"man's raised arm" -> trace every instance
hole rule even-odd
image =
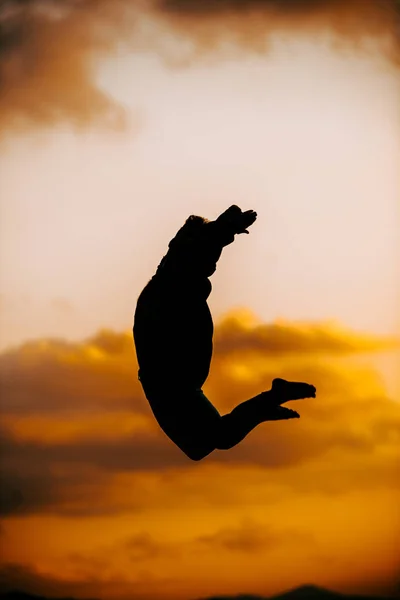
[[[233,205],[212,222],[198,216],[192,215],[169,244],[169,251],[160,264],[158,272],[167,272],[188,277],[208,277],[215,271],[217,262],[221,255],[223,247],[233,243],[236,234],[248,233],[247,228],[255,222],[257,215],[253,210],[242,212],[238,206]]]

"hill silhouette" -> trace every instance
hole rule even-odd
[[[230,595],[221,595],[204,598],[200,600],[390,600],[389,598],[364,595],[354,595],[344,594],[310,584],[307,584],[284,592],[280,594],[269,597],[246,594],[239,594],[234,596]]]
[[[394,600],[386,597],[382,597],[362,595],[354,595],[344,594],[309,584],[295,588],[274,596],[269,597],[247,594],[210,596],[198,600]],[[71,597],[51,597],[34,594],[20,590],[13,590],[0,593],[0,600],[78,600]]]

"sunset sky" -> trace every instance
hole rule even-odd
[[[90,0],[51,2],[11,0],[0,7],[0,386],[2,419],[0,587],[58,596],[113,599],[188,600],[209,595],[247,593],[271,595],[308,582],[345,592],[395,595],[399,591],[400,499],[400,239],[399,232],[400,86],[396,13],[390,1],[305,2],[171,1]],[[270,386],[273,377],[308,381],[317,387],[317,398],[290,405],[301,413],[301,420],[263,424],[235,449],[214,453],[199,463],[190,462],[158,429],[139,384],[131,330],[137,296],[156,268],[170,240],[190,213],[214,219],[231,204],[258,211],[250,236],[241,236],[222,253],[209,302],[216,325],[213,364],[204,391],[222,413]]]

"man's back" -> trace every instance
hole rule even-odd
[[[155,275],[146,286],[140,295],[136,307],[133,331],[141,379],[151,377],[155,385],[157,380],[165,382],[172,380],[176,386],[177,380],[187,385],[201,388],[208,376],[212,354],[213,321],[207,302],[207,295],[201,294],[192,286],[173,284],[166,278]]]

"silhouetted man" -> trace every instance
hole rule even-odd
[[[213,323],[207,300],[212,288],[209,277],[214,273],[223,248],[233,242],[236,234],[248,233],[247,228],[255,222],[257,215],[252,209],[244,212],[234,204],[214,221],[191,215],[169,244],[169,249],[159,265],[155,274],[140,294],[135,313],[133,331],[139,368],[139,379],[155,417],[166,435],[192,460],[199,461],[216,449],[229,449],[236,445],[259,424],[265,421],[298,418],[297,412],[281,406],[286,401],[316,396],[316,387],[305,383],[289,382],[282,379],[273,379],[271,390],[262,393],[240,404],[230,413],[222,416],[201,391],[208,376],[212,354]]]

